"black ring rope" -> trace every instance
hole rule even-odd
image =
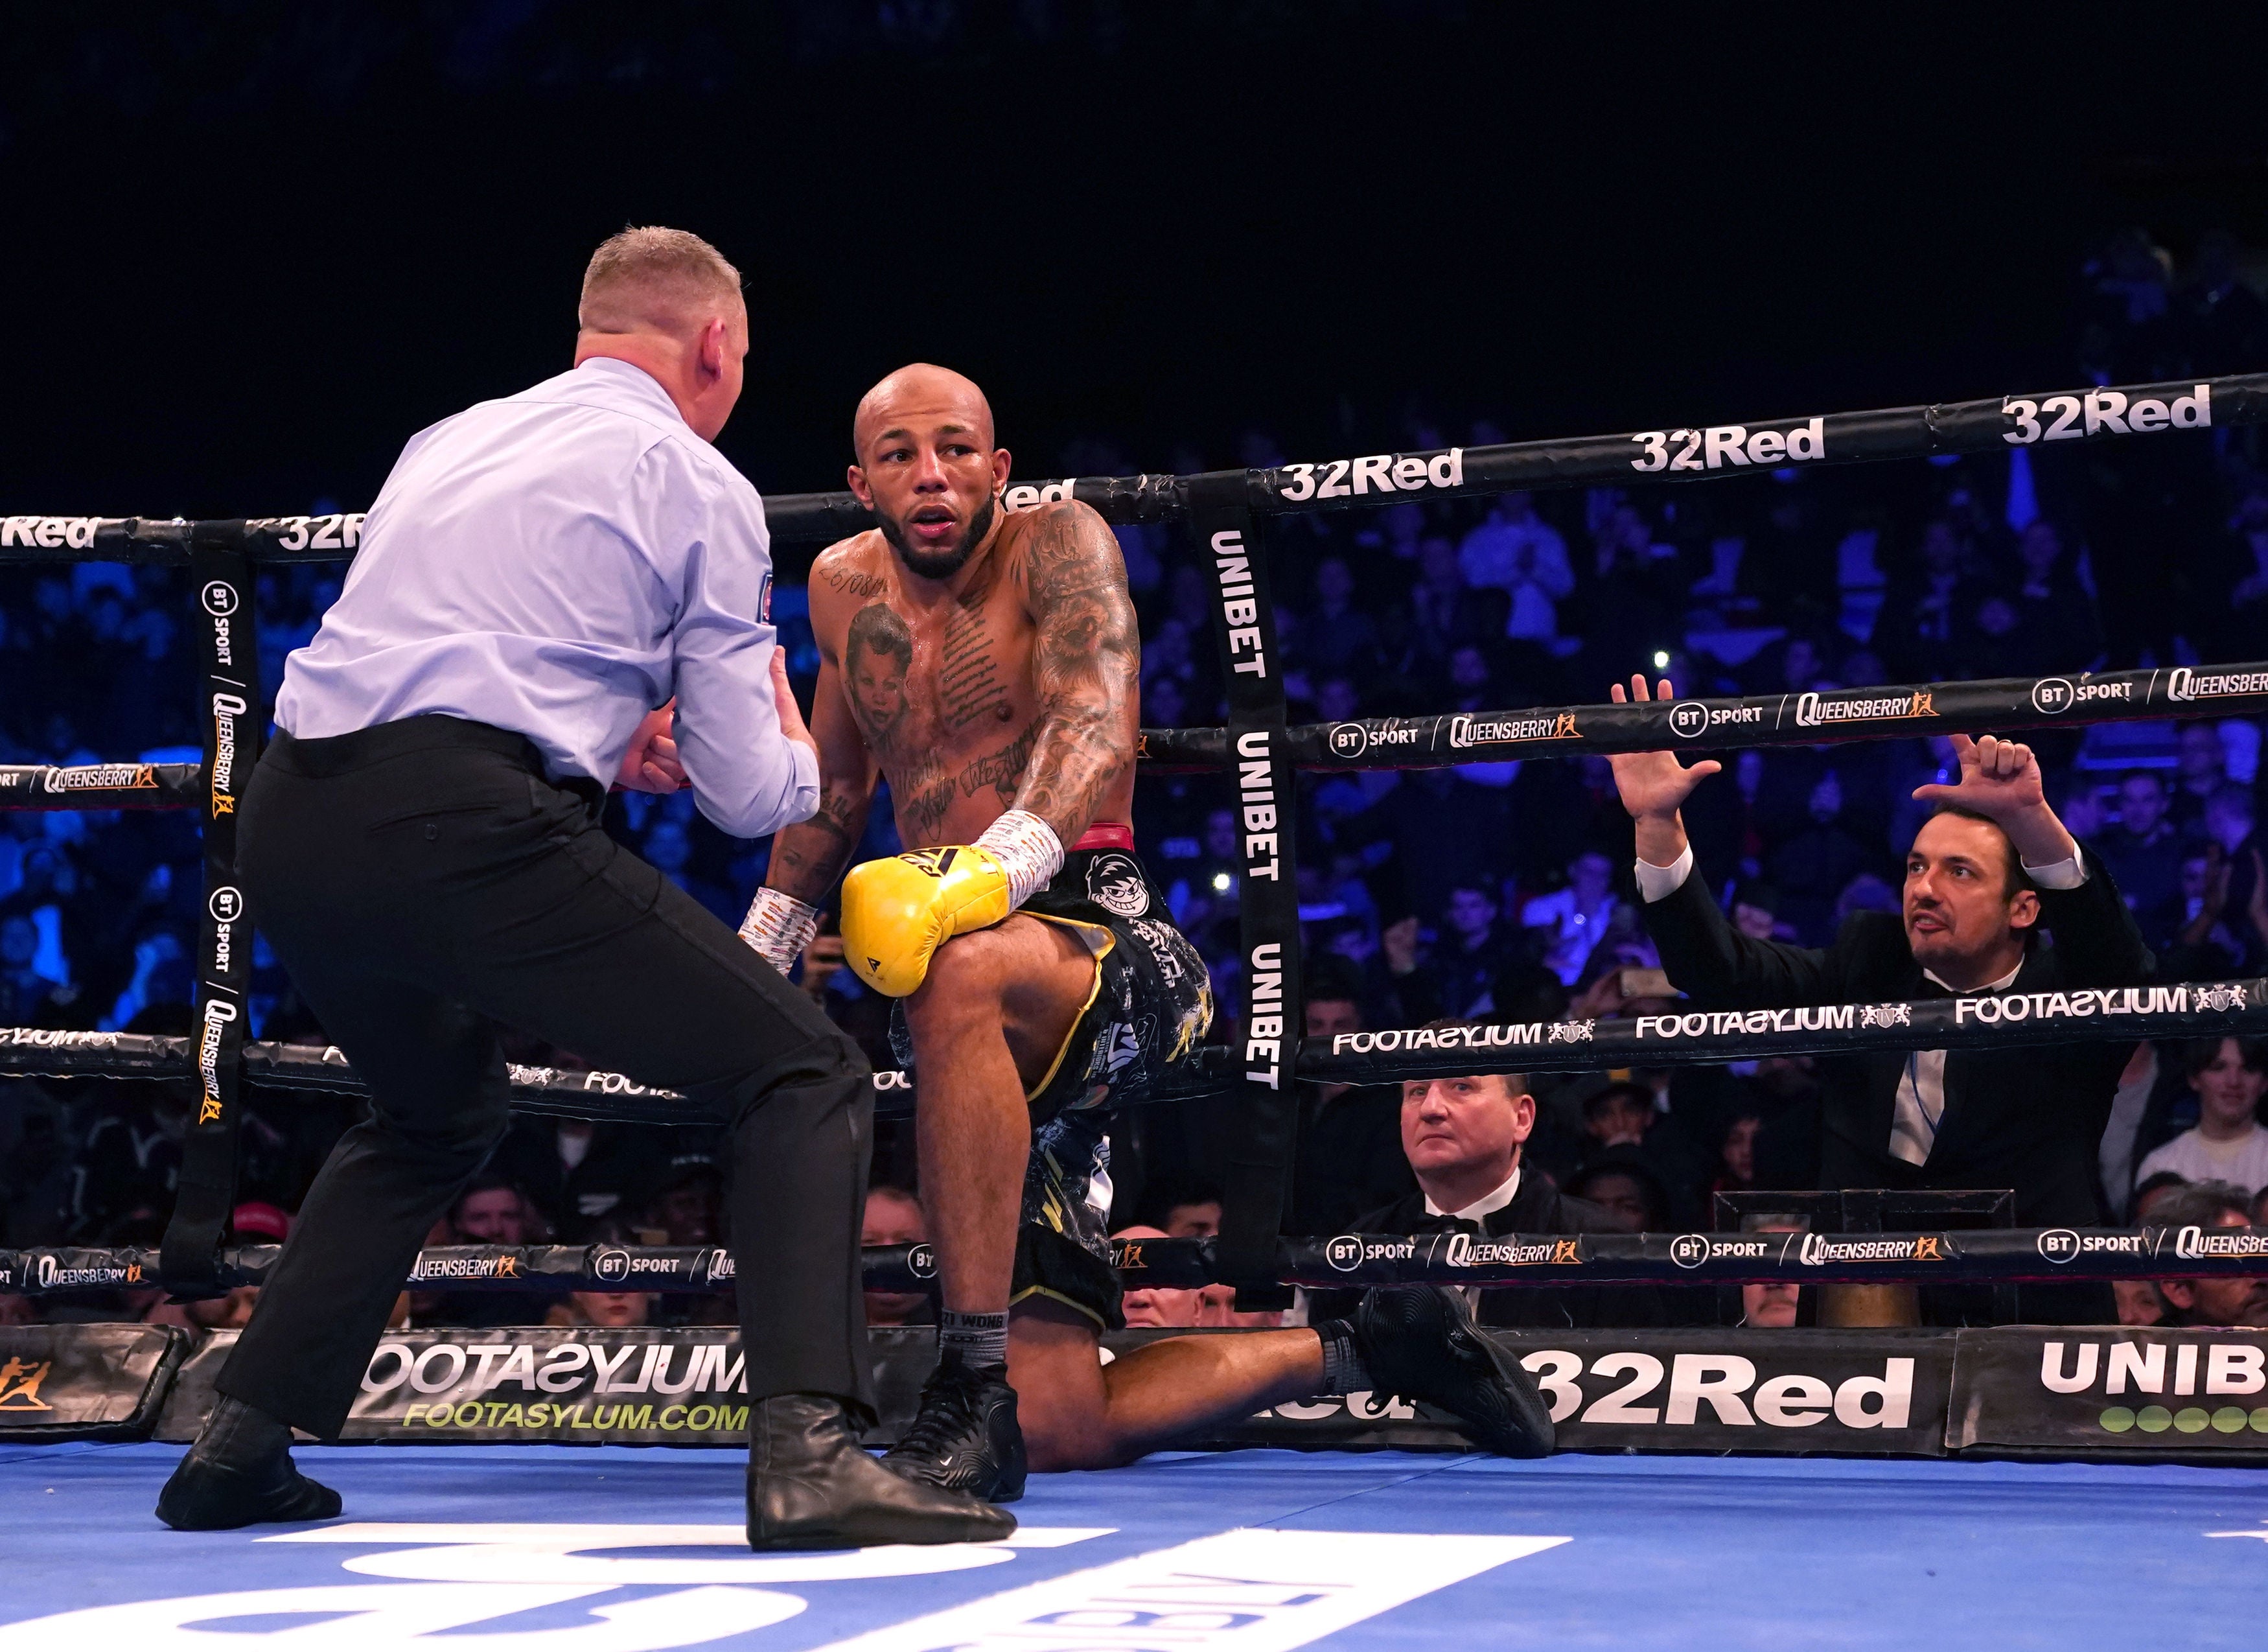
[[[2257,1276],[2268,1263],[2268,1231],[2160,1226],[2132,1228],[1967,1228],[1908,1232],[1589,1233],[1572,1235],[1362,1234],[1278,1238],[1270,1247],[1271,1275],[1286,1286],[1344,1289],[1417,1282],[1503,1288],[1614,1285],[1710,1286],[1757,1283],[1999,1284],[2051,1281]],[[423,1250],[402,1284],[410,1290],[705,1293],[732,1288],[735,1258],[726,1246],[652,1247],[604,1244],[451,1246]],[[147,1248],[62,1247],[0,1250],[0,1294],[46,1295],[146,1287],[158,1282],[158,1252]],[[1112,1260],[1124,1288],[1189,1289],[1232,1280],[1216,1239],[1145,1238],[1112,1241]],[[865,1287],[907,1294],[933,1287],[937,1268],[932,1246],[917,1243],[864,1250]],[[283,1252],[276,1244],[224,1247],[216,1262],[221,1287],[260,1285]]]

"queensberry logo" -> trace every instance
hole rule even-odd
[[[1524,741],[1580,739],[1574,712],[1565,711],[1536,717],[1479,717],[1460,714],[1451,718],[1449,744],[1453,749],[1464,749],[1478,745]]]
[[[1917,690],[1908,694],[1845,698],[1828,697],[1812,691],[1799,695],[1796,719],[1799,726],[1818,726],[1844,722],[1933,717],[1933,690]]]

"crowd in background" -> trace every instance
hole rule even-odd
[[[2252,428],[2216,428],[2113,445],[2043,446],[1928,462],[1786,468],[1696,486],[1603,488],[1300,515],[1276,529],[1277,627],[1295,721],[1597,702],[1633,671],[1673,679],[1680,694],[1762,693],[2268,658],[2268,456]],[[1305,779],[1298,853],[1311,1031],[1414,1025],[1440,1016],[1532,1021],[1624,1013],[1659,994],[1658,960],[1635,915],[1630,828],[1602,757],[1574,756]],[[2268,974],[2261,721],[2232,718],[2038,733],[2052,803],[2123,890],[2169,981]],[[0,1025],[187,1032],[203,882],[196,822],[185,811],[0,814]],[[1821,946],[1853,911],[1896,911],[1917,785],[1948,778],[1946,741],[1892,740],[1737,753],[1687,810],[1700,872],[1743,932]],[[194,662],[181,572],[79,562],[0,569],[0,763],[195,760]],[[1543,1081],[1529,1164],[1647,1229],[1705,1225],[1712,1191],[1807,1185],[1817,1144],[1812,1064],[1802,1059]],[[186,1106],[164,1085],[0,1080],[0,1243],[153,1243],[169,1207]],[[711,1133],[523,1119],[437,1237],[715,1239],[719,1176]],[[2179,270],[2138,231],[2106,238],[2080,282],[2078,375],[2102,384],[2185,380],[2268,367],[2268,307],[2239,277],[2235,244],[2210,235]],[[2268,1186],[2260,1045],[2139,1047],[2102,1147],[2102,1199],[2110,1218],[2191,1183]],[[1225,1043],[1235,1039],[1238,829],[1219,778],[1145,778],[1133,825],[1152,879],[1214,967]],[[1161,727],[1224,720],[1207,570],[1177,529],[1119,530],[1144,634],[1143,723]],[[1329,1233],[1409,1185],[1390,1143],[1396,1097],[1307,1095],[1294,1227]],[[1219,1110],[1195,1105],[1127,1116],[1116,1137],[1116,1226],[1202,1232],[1221,1150]],[[681,794],[613,800],[609,828],[732,926],[763,874],[767,844],[725,838]],[[277,1236],[352,1104],[254,1094],[246,1145],[244,1237]],[[337,593],[342,569],[318,564],[261,576],[257,638],[267,692]],[[1128,454],[1096,438],[1058,455],[1066,475],[1280,464],[1287,456],[1258,428],[1231,454]],[[887,1009],[821,947],[806,984],[885,1067]],[[270,954],[256,949],[250,1029],[264,1039],[324,1041]],[[1371,437],[1407,452],[1502,440],[1491,424],[1410,409]],[[909,1139],[886,1128],[877,1154],[886,1215],[918,1212]],[[705,1311],[690,1298],[514,1304],[538,1316]],[[774,608],[806,701],[818,660],[793,587]],[[887,808],[875,809],[861,859],[895,849]],[[574,1052],[525,1046],[513,1054],[573,1066]]]

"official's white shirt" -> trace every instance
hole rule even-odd
[[[676,697],[675,740],[700,809],[727,834],[753,838],[811,815],[818,802],[818,769],[812,751],[781,734],[770,674],[776,634],[766,616],[772,568],[762,505],[753,485],[687,424],[660,384],[637,365],[601,357],[514,395],[478,404],[416,435],[405,447],[363,525],[363,548],[313,640],[290,656],[276,704],[277,724],[297,738],[328,738],[422,714],[446,714],[523,734],[536,746],[551,777],[614,780],[637,725],[651,710]]]
[[[1515,1163],[1510,1176],[1490,1193],[1458,1210],[1447,1211],[1438,1206],[1429,1194],[1425,1198],[1425,1210],[1429,1216],[1447,1216],[1480,1223],[1487,1216],[1508,1206],[1516,1196],[1521,1179],[1521,1166]]]
[[[1944,1081],[1946,1051],[1910,1051],[1896,1094],[1893,1121],[1888,1148],[1891,1155],[1917,1167],[1926,1163],[1933,1145],[1946,1103]],[[1639,857],[1635,863],[1636,880],[1643,900],[1650,904],[1664,899],[1682,887],[1694,869],[1694,857],[1690,844],[1669,867],[1656,867]],[[2023,867],[2028,876],[2041,888],[2061,890],[2079,888],[2087,879],[2082,858],[2075,856],[2052,864]],[[2021,970],[2021,965],[1976,991],[1998,993],[2012,986]],[[1948,986],[1934,972],[1925,970],[1926,977],[1940,986]]]

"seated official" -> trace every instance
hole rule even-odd
[[[2035,755],[2018,742],[1955,737],[1960,784],[1921,785],[1913,797],[1936,808],[1909,850],[1901,915],[1854,912],[1825,950],[1743,935],[1719,911],[1695,867],[1680,808],[1717,763],[1681,763],[1670,752],[1619,754],[1611,758],[1621,799],[1634,819],[1643,917],[1672,982],[1701,1008],[1760,1008],[2145,985],[2154,962],[2109,873],[2076,842],[2045,801]],[[2014,1189],[2019,1225],[2087,1227],[2102,1222],[2096,1153],[2131,1046],[2073,1038],[2058,1045],[1992,1050],[1877,1051],[1821,1061],[1821,1188]],[[2023,1316],[2036,1323],[2110,1323],[2115,1311],[2107,1287],[2083,1282],[2021,1287]],[[2052,948],[2036,943],[2043,926],[2056,937]],[[1643,679],[1633,679],[1634,698],[1648,699]]]
[[[2159,1280],[2156,1287],[2166,1309],[2158,1323],[2169,1326],[2268,1326],[2268,1274],[2255,1276]],[[2204,1182],[2180,1188],[2157,1202],[2151,1222],[2174,1228],[2249,1228],[2251,1225],[2248,1199],[2243,1190],[2224,1182]]]
[[[1563,1197],[1545,1176],[1524,1174],[1521,1150],[1535,1125],[1535,1104],[1523,1074],[1480,1074],[1403,1083],[1401,1123],[1402,1149],[1418,1184],[1418,1191],[1357,1220],[1353,1231],[1384,1234],[1462,1231],[1487,1235],[1620,1231],[1620,1223],[1592,1204]],[[1661,1324],[1666,1317],[1658,1293],[1648,1287],[1507,1287],[1476,1291],[1475,1317],[1484,1325],[1552,1328]],[[1357,1294],[1322,1291],[1310,1297],[1310,1319],[1340,1311],[1335,1302]]]
[[[867,1248],[922,1243],[929,1238],[927,1217],[918,1197],[909,1190],[879,1182],[869,1188],[864,1208],[861,1243]],[[933,1305],[927,1291],[901,1293],[869,1291],[864,1293],[868,1326],[932,1325],[937,1322]]]

